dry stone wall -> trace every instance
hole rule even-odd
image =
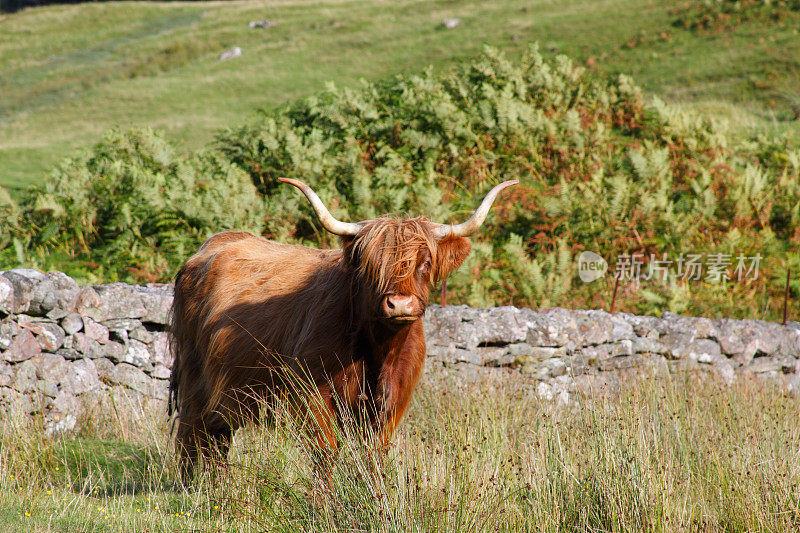
[[[783,325],[753,320],[691,318],[666,313],[661,317],[639,316],[622,313],[612,315],[600,310],[574,311],[557,308],[536,311],[511,307],[476,309],[464,306],[430,307],[424,320],[428,350],[426,373],[431,376],[454,375],[460,380],[479,381],[512,373],[524,378],[539,396],[568,402],[572,393],[598,386],[613,387],[628,374],[654,365],[673,370],[694,369],[711,371],[730,384],[743,374],[763,377],[792,393],[800,392],[800,323]],[[120,405],[165,404],[171,363],[166,333],[173,286],[164,284],[137,286],[118,283],[81,287],[64,273],[20,269],[0,272],[0,420],[12,411],[44,414],[49,432],[71,431],[83,414],[106,404]]]

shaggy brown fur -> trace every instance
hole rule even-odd
[[[432,237],[432,224],[425,218],[405,219],[382,218],[367,222],[356,237],[344,237],[342,250],[322,250],[274,243],[246,233],[227,232],[213,236],[185,264],[176,277],[171,342],[175,358],[170,384],[170,410],[178,411],[177,446],[186,479],[190,478],[200,453],[210,459],[225,457],[233,432],[244,423],[258,420],[260,404],[276,399],[285,386],[286,371],[307,376],[323,400],[310,409],[320,428],[318,438],[321,445],[336,447],[331,425],[341,420],[340,406],[370,414],[368,422],[386,443],[406,409],[424,364],[425,346],[421,318],[427,304],[431,284],[459,266],[470,251],[469,241],[462,237],[448,237],[439,241]],[[413,297],[418,316],[399,324],[381,317],[381,299],[393,294]]]

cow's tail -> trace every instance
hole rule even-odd
[[[170,311],[169,347],[173,360],[169,384],[167,408],[170,418],[175,414],[179,417],[181,408],[180,401],[183,391],[181,386],[183,374],[186,370],[186,336],[184,331],[185,325],[183,321],[183,285],[186,272],[184,266],[176,276],[173,303]]]

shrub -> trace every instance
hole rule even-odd
[[[279,240],[319,246],[337,245],[336,239],[322,231],[306,200],[294,188],[279,184],[277,177],[301,178],[315,188],[337,217],[348,220],[367,219],[386,213],[424,214],[442,223],[464,220],[491,186],[504,179],[520,179],[520,185],[502,194],[482,231],[473,238],[473,253],[450,281],[451,301],[480,305],[608,307],[614,287],[612,278],[586,285],[578,279],[574,258],[582,249],[600,252],[614,266],[620,254],[637,255],[644,275],[655,259],[678,260],[682,254],[728,254],[727,275],[733,277],[738,257],[763,256],[758,280],[686,281],[673,264],[665,278],[638,275],[620,284],[617,309],[643,313],[686,312],[695,314],[779,318],[787,266],[800,271],[800,150],[785,139],[756,138],[741,142],[710,118],[679,114],[656,99],[648,102],[628,77],[592,78],[563,55],[546,62],[534,45],[520,61],[512,62],[492,49],[448,72],[407,75],[350,89],[327,88],[324,92],[220,133],[211,152],[186,158],[177,157],[160,136],[148,132],[112,133],[86,157],[62,164],[47,187],[37,191],[19,205],[19,230],[11,230],[16,251],[3,251],[4,262],[30,263],[31,257],[45,267],[65,265],[74,257],[85,265],[98,267],[91,275],[108,279],[170,279],[181,261],[207,235],[229,228],[250,229]],[[794,280],[789,294],[798,296],[800,282]]]
[[[23,257],[17,259],[22,264],[77,271],[83,279],[158,281],[170,278],[181,264],[209,234],[228,229],[246,229],[260,233],[263,205],[247,175],[219,155],[204,153],[185,158],[178,156],[161,135],[148,130],[136,130],[128,132],[112,131],[87,155],[63,162],[53,173],[45,186],[32,190],[19,208],[20,227],[8,233]]]
[[[442,221],[462,220],[491,186],[503,179],[520,179],[520,185],[498,201],[486,227],[475,238],[474,252],[449,283],[458,300],[475,305],[496,304],[590,306],[609,305],[612,286],[584,285],[576,279],[573,256],[582,249],[598,250],[608,259],[637,252],[647,262],[652,254],[678,257],[681,252],[716,253],[769,256],[762,268],[778,277],[788,261],[800,267],[798,223],[798,159],[800,151],[783,141],[756,139],[742,146],[733,146],[726,131],[709,119],[677,115],[658,100],[647,105],[639,89],[625,76],[609,79],[590,79],[565,56],[548,64],[533,46],[518,64],[490,49],[474,61],[441,75],[402,76],[386,82],[342,90],[331,86],[323,93],[219,135],[217,147],[249,173],[269,203],[268,233],[283,239],[294,238],[317,245],[329,244],[303,198],[290,188],[278,185],[278,176],[307,180],[342,219],[363,219],[387,212],[423,213]],[[778,297],[777,277],[746,284],[686,284],[674,275],[662,282],[636,280],[621,293],[622,308],[651,313],[669,310],[753,316],[765,302]]]
[[[800,15],[800,0],[692,0],[682,4],[672,12],[676,17],[672,25],[705,32],[709,31],[717,33],[722,31],[734,29],[744,22],[759,20],[771,23],[796,23]]]

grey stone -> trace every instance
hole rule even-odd
[[[53,353],[44,353],[29,360],[35,365],[37,378],[57,384],[63,378],[69,367],[68,361],[61,355]]]
[[[723,353],[730,355],[740,355],[745,352],[749,352],[754,355],[757,349],[757,344],[755,338],[756,330],[753,326],[753,321],[746,320],[720,319],[715,322],[717,330],[717,339]],[[748,358],[752,358],[751,354]]]
[[[7,294],[3,304],[5,312],[13,314],[24,313],[29,312],[31,301],[36,286],[40,282],[46,279],[43,273],[30,269],[16,269],[3,272],[0,275],[10,283],[13,288],[13,299]]]
[[[23,329],[13,338],[9,347],[4,353],[3,357],[6,361],[13,362],[17,362],[24,361],[32,357],[41,353],[41,349],[33,334],[26,329]]]
[[[460,25],[462,21],[458,18],[454,17],[449,17],[442,20],[442,26],[446,28],[447,29],[453,29]]]
[[[139,341],[134,340],[130,340],[120,355],[111,358],[120,363],[128,363],[143,368],[151,368],[151,362],[150,360],[151,356],[147,345]]]
[[[154,368],[150,373],[151,377],[159,379],[168,379],[171,375],[170,369],[163,365],[157,364]]]
[[[96,340],[89,337],[84,333],[76,333],[73,337],[73,342],[72,347],[86,357],[93,359],[106,356],[103,346]]]
[[[58,321],[66,317],[69,313],[65,309],[60,307],[56,307],[48,312],[46,315],[47,318],[54,321]]]
[[[167,400],[169,395],[169,383],[164,380],[150,380],[151,386],[151,393],[148,395],[152,398],[163,400]],[[163,407],[160,411],[164,411]]]
[[[77,360],[83,358],[82,354],[76,350],[72,348],[66,348],[66,347],[57,351],[56,354],[61,356],[68,360]]]
[[[545,380],[560,376],[565,375],[567,371],[567,367],[565,362],[558,358],[554,358],[539,362],[527,362],[520,367],[520,372],[524,375],[533,376],[540,380]]]
[[[524,320],[520,323],[518,310],[513,307],[502,307],[483,309],[473,321],[478,346],[492,346],[505,345],[526,340],[527,327]]]
[[[775,356],[780,363],[782,372],[787,374],[792,373],[800,373],[800,360],[797,359],[791,356]]]
[[[25,415],[33,414],[36,410],[36,406],[28,395],[7,387],[0,387],[0,406],[5,411],[9,413],[19,413]]]
[[[57,290],[77,290],[79,287],[76,281],[65,273],[57,271],[51,271],[46,274],[46,278],[51,281]]]
[[[62,379],[60,383],[61,390],[65,390],[74,395],[79,395],[99,388],[101,385],[94,361],[88,358],[84,358],[71,363],[65,375]]]
[[[40,379],[36,381],[35,389],[46,396],[53,398],[57,397],[58,389],[56,383]]]
[[[11,387],[17,391],[23,393],[34,392],[37,380],[36,375],[36,366],[29,360],[28,360],[14,366],[14,375],[11,382]]]
[[[0,321],[0,351],[4,351],[10,347],[14,337],[19,333],[20,329],[16,322],[8,318]]]
[[[90,287],[94,294],[84,292],[87,288],[82,289],[81,293],[83,298],[76,310],[82,314],[98,322],[102,322],[114,319],[137,318],[145,317],[148,311],[143,304],[135,287],[122,283],[112,283]]]
[[[66,336],[66,335],[63,329],[54,323],[44,323],[40,325],[40,332],[36,338],[42,351],[49,352],[54,352],[63,346]]]
[[[109,341],[109,330],[103,325],[88,317],[83,317],[83,329],[85,336],[98,342],[104,344]]]
[[[35,316],[43,316],[52,310],[57,306],[58,300],[56,294],[56,288],[53,282],[46,278],[36,283],[32,291],[27,312]]]
[[[632,368],[640,366],[645,362],[644,356],[637,354],[633,355],[628,355],[616,357],[600,361],[599,365],[600,371],[612,371]]]
[[[427,312],[423,322],[425,330],[427,343],[431,345],[447,346],[452,343],[458,348],[467,349],[475,349],[478,345],[477,331],[472,321],[478,314],[478,310],[469,308],[465,306],[450,306],[444,307],[432,306]]]
[[[74,311],[81,289],[77,288],[63,289],[55,291],[56,307],[46,314],[47,316],[54,319],[59,319],[61,318],[70,312]]]
[[[92,318],[99,321],[106,321],[118,319],[140,319],[147,322],[166,324],[171,303],[171,287],[162,285],[134,286],[121,283],[112,283],[93,287],[99,298],[99,303],[90,308],[93,312],[87,313]],[[102,315],[102,320],[96,317]]]
[[[129,336],[131,338],[147,344],[153,342],[155,335],[143,327],[141,326],[137,328],[130,331]]]
[[[456,362],[462,362],[480,366],[483,364],[483,360],[480,354],[475,350],[468,350],[457,348],[453,351],[452,359]]]
[[[57,393],[52,404],[52,408],[54,412],[62,415],[69,414],[76,418],[79,414],[83,412],[82,404],[70,390],[62,390]]]
[[[709,363],[721,357],[721,353],[719,345],[714,341],[707,339],[700,339],[694,340],[693,336],[686,337],[682,334],[676,333],[670,333],[661,337],[660,342],[667,350],[666,357],[670,359],[677,360],[687,358],[697,361]]]
[[[12,379],[13,371],[13,366],[1,360],[0,361],[0,387],[10,387]]]
[[[694,358],[700,363],[709,364],[714,362],[722,358],[721,350],[716,342],[708,339],[699,339],[690,344],[689,357]]]
[[[479,347],[474,351],[480,361],[478,364],[494,366],[506,366],[499,364],[495,364],[499,361],[505,358],[508,353],[508,349],[505,347]]]
[[[634,354],[632,341],[626,339],[616,343],[607,343],[595,346],[588,346],[581,349],[578,353],[587,360],[588,364],[595,364],[601,361],[615,357],[630,355]]]
[[[153,395],[155,393],[152,381],[141,369],[126,363],[121,363],[116,365],[112,373],[112,382],[116,384],[125,386],[147,396]]]
[[[780,361],[774,358],[768,357],[757,357],[752,360],[748,366],[751,371],[757,374],[761,374],[771,372],[775,372],[781,369],[782,365]]]
[[[567,310],[556,308],[541,312],[534,312],[526,313],[524,317],[527,329],[526,343],[532,346],[547,347],[556,347],[566,345],[569,340],[571,335],[575,336],[577,333],[577,326],[572,316]]]
[[[545,360],[554,357],[562,357],[567,355],[568,351],[563,345],[559,347],[531,347],[528,357],[532,359]]]
[[[800,396],[800,375],[796,374],[788,377],[787,380],[786,388],[789,393],[796,397]]]
[[[635,337],[632,342],[632,348],[634,353],[643,354],[666,354],[670,351],[657,340],[650,337]]]
[[[510,353],[506,352],[500,357],[486,362],[485,364],[489,366],[498,367],[507,367],[514,368],[518,367],[521,363],[519,363],[528,357],[526,356],[516,356]]]
[[[633,329],[624,319],[616,317],[600,310],[571,312],[564,309],[557,308],[526,315],[526,324],[528,329],[526,341],[530,345],[543,347],[564,346],[570,343],[576,347],[602,344],[618,340],[627,339],[633,337]]]
[[[445,361],[448,357],[448,352],[452,349],[454,349],[454,345],[451,345],[451,347],[447,347],[438,345],[427,345],[427,351],[426,356],[429,358],[440,361]]]
[[[714,362],[714,367],[716,371],[718,376],[728,385],[732,385],[736,380],[736,373],[734,368],[730,361],[724,358],[720,358]]]
[[[109,338],[111,341],[120,343],[124,345],[128,343],[130,338],[128,330],[124,329],[109,329]]]
[[[800,325],[796,325],[792,326],[785,326],[781,335],[781,340],[778,353],[791,356],[800,359]]]
[[[276,23],[271,21],[265,20],[261,20],[257,21],[252,21],[247,25],[251,29],[262,28],[264,29],[276,26]]]
[[[164,326],[169,325],[169,320],[173,298],[173,289],[172,285],[162,284],[148,284],[144,287],[137,287],[142,303],[146,310],[143,321]]]
[[[542,363],[542,367],[546,369],[550,377],[557,377],[565,375],[567,370],[566,363],[560,359],[555,358],[553,359],[547,360]]]
[[[717,328],[714,322],[707,318],[701,317],[686,317],[674,314],[666,311],[662,316],[662,321],[656,326],[660,334],[676,334],[690,337],[690,340],[710,338],[716,338],[718,334]]]
[[[109,341],[101,345],[103,357],[106,357],[116,361],[122,359],[124,354],[126,350],[126,345],[115,341]]]
[[[94,360],[96,369],[98,374],[100,381],[106,384],[112,384],[113,382],[112,376],[115,365],[109,359],[103,358],[98,359]]]
[[[61,326],[64,330],[67,335],[72,335],[76,333],[80,332],[83,327],[83,320],[81,316],[77,313],[68,313],[60,322]]]
[[[536,393],[539,398],[544,400],[549,401],[553,400],[555,393],[552,385],[544,382],[537,383]]]
[[[110,330],[121,330],[132,331],[143,327],[141,320],[135,319],[131,319],[124,318],[120,319],[115,319],[104,321],[102,324]]]
[[[525,343],[516,343],[508,345],[508,354],[515,357],[518,356],[531,356],[533,351],[531,346]]]
[[[67,413],[63,414],[59,413],[51,413],[51,417],[46,422],[46,434],[52,437],[60,436],[71,433],[75,430],[77,423],[77,419],[74,415]]]
[[[3,276],[0,276],[0,313],[9,314],[16,312],[16,302],[13,284]]]
[[[657,339],[659,330],[663,330],[664,328],[662,319],[657,317],[633,315],[628,313],[615,313],[614,316],[626,322],[631,325],[635,334],[641,337],[649,337],[653,336]]]
[[[612,324],[612,328],[609,342],[617,342],[623,340],[632,340],[636,335],[631,324],[622,317],[615,315],[609,315]],[[589,311],[590,314],[596,311]]]

